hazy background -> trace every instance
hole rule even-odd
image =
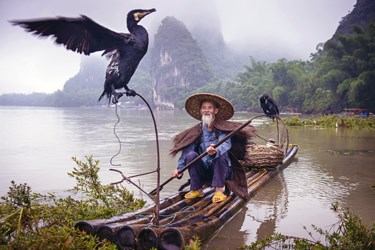
[[[1,56],[0,65],[0,94],[7,93],[21,93],[44,92],[51,93],[62,88],[65,82],[79,71],[81,55],[64,49],[61,45],[56,47],[50,39],[38,39],[20,28],[11,25],[8,20],[61,16],[75,17],[81,14],[87,15],[100,24],[117,32],[128,32],[125,21],[127,12],[132,9],[139,8],[156,8],[158,11],[148,16],[140,23],[149,30],[151,41],[162,19],[168,16],[174,16],[185,23],[190,30],[198,25],[210,27],[220,27],[225,41],[235,50],[260,60],[265,60],[269,58],[280,58],[308,60],[310,53],[314,52],[317,44],[328,40],[334,33],[341,19],[352,10],[356,0],[236,0],[229,1],[221,0],[207,0],[203,1],[195,0],[133,0],[129,1],[119,0],[96,1],[90,0],[0,0],[0,52]]]

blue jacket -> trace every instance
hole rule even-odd
[[[198,140],[195,141],[184,148],[183,149],[180,157],[178,161],[177,169],[182,169],[185,165],[185,160],[186,156],[189,152],[194,151],[201,155],[211,144],[215,144],[223,139],[228,133],[215,128],[210,132],[201,122],[202,133]],[[217,147],[217,153],[213,155],[207,155],[202,158],[202,163],[203,162],[207,168],[211,165],[213,160],[219,157],[231,149],[231,139],[229,139]]]

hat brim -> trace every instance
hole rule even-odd
[[[202,102],[208,100],[206,101],[211,101],[215,102],[218,106],[219,110],[215,117],[222,120],[227,120],[231,118],[234,114],[234,108],[230,101],[218,95],[207,93],[197,93],[199,94],[194,94],[187,98],[187,99],[185,103],[185,108],[189,115],[198,120],[201,120],[200,107]]]

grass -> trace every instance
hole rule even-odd
[[[345,117],[333,115],[325,116],[314,118],[310,118],[302,119],[298,117],[290,117],[282,118],[286,126],[316,126],[329,128],[333,128],[338,126],[341,127],[357,129],[371,129],[371,130],[375,129],[375,117],[362,118],[356,117]]]

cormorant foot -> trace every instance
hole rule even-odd
[[[133,90],[126,90],[125,94],[127,95],[125,96],[130,96],[134,97],[138,94]]]
[[[113,98],[112,96],[112,102],[113,104],[117,104],[119,99],[123,96],[123,93],[121,93],[113,92],[112,94]]]

